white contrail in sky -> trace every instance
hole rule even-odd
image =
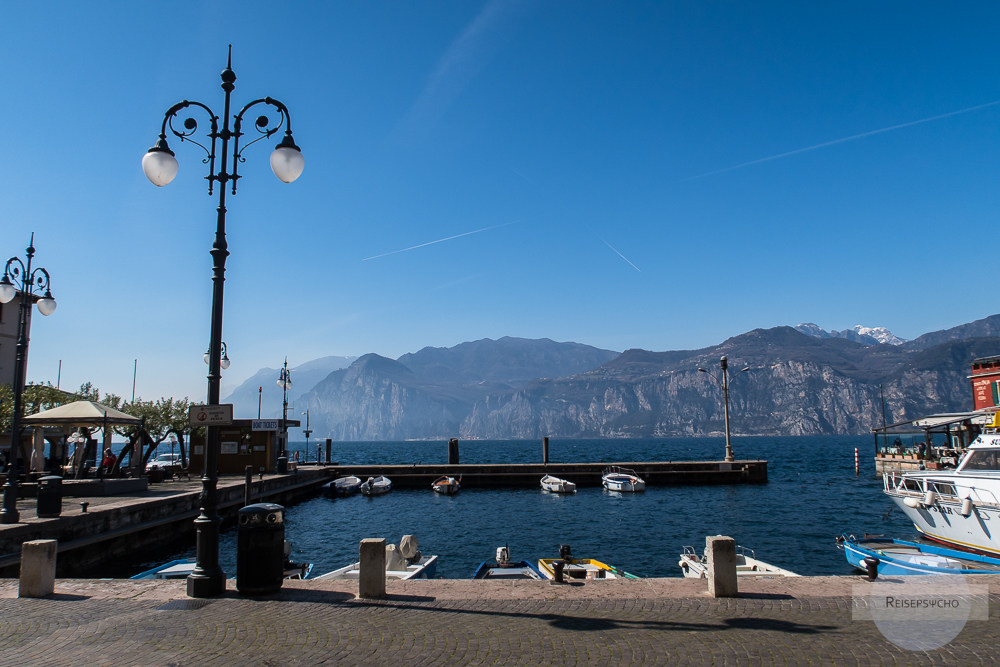
[[[686,182],[743,168],[749,166],[763,163],[847,142],[942,119],[961,114],[967,113],[1000,104],[1000,100],[986,103],[922,119],[907,122],[854,135],[766,157],[753,160],[732,166],[681,179],[677,183]]]
[[[601,239],[604,243],[620,257],[637,271],[640,272],[642,271],[619,251],[604,239]]]
[[[360,261],[366,261],[404,252],[459,238],[503,227],[515,223],[511,222],[492,226],[455,235],[423,243],[406,248],[392,251],[364,258]]]

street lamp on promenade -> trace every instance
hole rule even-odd
[[[292,380],[287,365],[287,356],[276,384],[283,388],[283,407],[281,427],[281,436],[279,440],[278,473],[283,474],[287,473],[287,427],[286,423],[287,417],[287,389],[292,386]]]
[[[699,372],[705,373],[712,377],[721,386],[724,402],[726,452],[725,461],[730,462],[735,460],[734,453],[731,446],[728,389],[729,380],[728,373],[728,362],[726,356],[722,356],[720,361],[721,373],[722,377],[721,382],[714,374],[703,368],[698,368]],[[733,375],[733,378],[741,374],[750,370],[749,365]]]
[[[312,432],[310,428],[309,421],[309,409],[302,413],[307,417],[306,423],[306,427],[303,432],[306,440],[306,446],[305,453],[306,460],[308,460],[309,452],[309,439]],[[319,463],[319,457],[318,455],[317,463]]]
[[[18,463],[21,446],[22,397],[26,379],[26,367],[29,338],[28,332],[31,303],[36,303],[40,313],[46,317],[55,311],[56,303],[51,294],[49,284],[49,274],[45,268],[31,266],[35,251],[32,234],[26,253],[26,263],[16,256],[7,260],[3,275],[0,279],[0,303],[5,304],[11,302],[20,293],[17,326],[17,336],[12,390],[13,394],[13,409],[9,463],[7,478],[3,488],[3,506],[0,510],[0,524],[19,523],[19,513],[16,506],[19,477]],[[35,293],[43,293],[42,297],[36,297]]]
[[[243,153],[246,148],[263,139],[269,138],[284,127],[284,137],[270,156],[271,169],[282,182],[290,183],[300,175],[304,166],[304,160],[292,137],[289,112],[283,103],[269,97],[254,100],[243,107],[235,116],[231,116],[230,97],[237,77],[231,67],[231,46],[226,68],[221,74],[224,103],[221,130],[218,116],[204,103],[185,100],[169,108],[165,114],[158,140],[142,159],[142,169],[153,185],[164,186],[171,182],[178,172],[178,163],[166,140],[168,129],[176,137],[199,146],[207,153],[203,162],[209,165],[208,192],[212,195],[217,183],[219,200],[215,239],[211,252],[214,261],[207,403],[211,405],[219,405],[223,353],[222,330],[225,263],[229,254],[225,234],[226,192],[230,183],[232,195],[236,193],[239,164],[245,160]],[[213,597],[225,591],[225,575],[218,563],[218,541],[220,521],[217,511],[218,462],[220,439],[219,426],[207,426],[205,464],[202,485],[200,516],[194,521],[196,532],[196,566],[187,580],[187,594],[192,597]],[[207,147],[191,138],[198,132],[198,122],[192,117],[185,118],[179,128],[174,125],[179,113],[189,107],[208,116],[209,130],[203,134],[210,140]],[[239,142],[244,135],[244,117],[250,109],[262,104],[278,115],[275,123],[266,115],[259,115],[252,123],[252,129],[258,136],[244,145]]]

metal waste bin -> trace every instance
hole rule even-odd
[[[282,585],[284,570],[284,507],[273,503],[261,503],[246,506],[238,512],[237,589],[241,594],[266,594],[278,592]]]
[[[62,477],[53,475],[41,477],[39,480],[39,484],[37,496],[37,516],[42,518],[57,517],[61,515],[62,501],[62,492],[61,487]]]

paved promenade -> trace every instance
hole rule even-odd
[[[949,642],[928,652],[906,650],[887,640],[875,622],[855,619],[858,585],[868,586],[863,576],[741,580],[738,599],[708,598],[705,581],[676,579],[627,580],[557,586],[544,582],[481,582],[454,580],[390,582],[385,601],[355,600],[356,582],[287,581],[279,594],[253,599],[239,596],[232,580],[225,596],[210,600],[187,599],[183,581],[57,580],[55,595],[42,599],[17,598],[17,580],[0,580],[0,663],[30,665],[426,665],[835,664],[996,664],[1000,657],[1000,574],[966,581],[988,586],[980,601],[989,619],[964,622]]]

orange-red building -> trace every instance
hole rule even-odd
[[[970,377],[974,400],[974,409],[978,410],[993,407],[1000,406],[1000,356],[994,356],[974,360],[972,364],[972,373]]]

